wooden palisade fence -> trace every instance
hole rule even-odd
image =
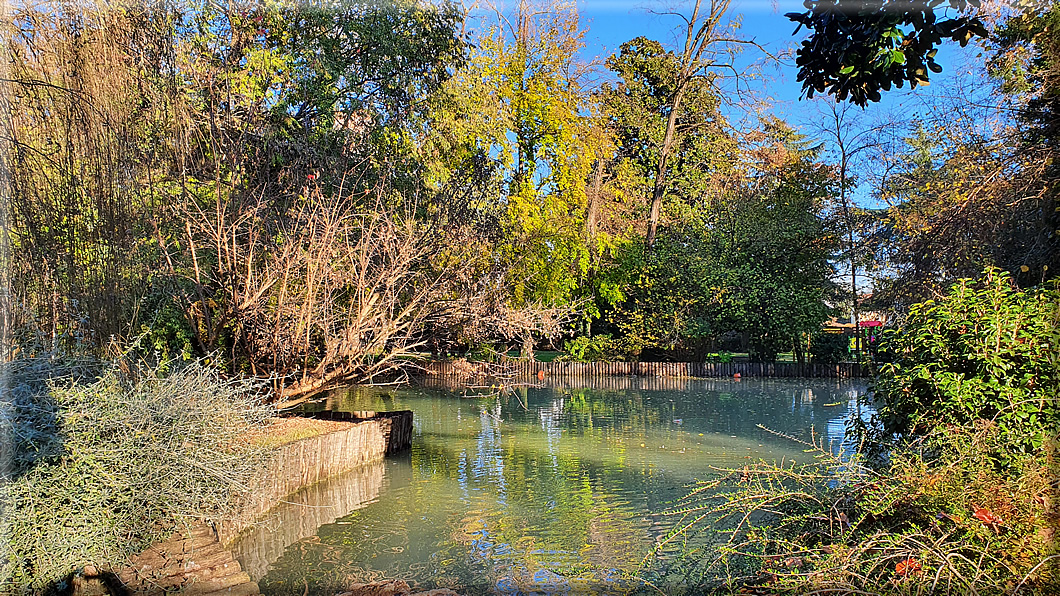
[[[522,360],[511,360],[502,365],[461,361],[431,362],[424,366],[427,375],[455,375],[482,374],[502,366],[516,376],[535,376],[542,372],[548,377],[587,377],[618,376],[712,378],[740,376],[747,378],[852,378],[871,376],[871,366],[858,363],[820,364],[731,362],[726,363],[670,362],[541,362]]]

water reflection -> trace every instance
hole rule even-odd
[[[443,388],[386,390],[359,388],[330,396],[330,408],[349,410],[411,409],[415,412],[416,434],[409,458],[385,461],[386,477],[404,479],[381,487],[378,499],[320,527],[312,536],[300,536],[277,557],[259,584],[267,594],[322,593],[354,581],[400,577],[423,588],[452,587],[464,593],[554,593],[574,590],[617,594],[633,591],[640,585],[628,577],[657,540],[669,530],[670,519],[651,515],[685,493],[689,483],[720,468],[739,467],[751,460],[806,460],[803,447],[757,426],[808,440],[811,434],[837,444],[842,440],[846,416],[857,408],[865,387],[848,381],[822,380],[699,379],[605,378],[592,390],[552,379],[543,387],[523,388],[505,397],[468,399]]]
[[[402,478],[395,468],[387,478],[385,472],[386,467],[383,461],[376,461],[306,488],[287,498],[241,536],[231,550],[244,569],[254,580],[263,577],[271,564],[279,558],[289,546],[301,540],[314,536],[322,525],[333,523],[353,511],[376,501],[385,483],[401,482]]]

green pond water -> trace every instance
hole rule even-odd
[[[698,479],[707,479],[715,468],[738,467],[755,460],[807,460],[803,447],[759,427],[809,440],[811,431],[837,444],[842,441],[846,422],[866,391],[862,382],[827,380],[691,380],[612,377],[596,380],[592,389],[549,380],[546,387],[521,388],[503,397],[468,397],[447,388],[355,388],[334,393],[306,409],[413,410],[415,433],[410,452],[324,482],[280,507],[270,523],[236,546],[235,553],[266,594],[332,594],[350,583],[400,578],[421,589],[448,587],[465,594],[629,593],[644,586],[632,575],[653,545],[671,529],[675,517],[660,515]]]

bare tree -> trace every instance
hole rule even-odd
[[[840,104],[831,98],[817,100],[824,117],[811,123],[811,131],[825,139],[834,158],[839,187],[837,199],[837,213],[843,237],[842,245],[848,267],[849,293],[851,304],[851,319],[855,329],[857,350],[862,350],[860,326],[859,281],[859,260],[863,251],[858,232],[860,228],[859,217],[860,208],[855,204],[854,195],[858,186],[858,173],[869,174],[865,170],[876,152],[885,145],[884,136],[895,129],[898,124],[888,121],[870,123],[866,121],[863,109],[848,103]]]
[[[187,310],[195,328],[203,330],[204,349],[226,348],[235,368],[246,367],[253,375],[273,378],[277,397],[290,399],[342,383],[361,382],[400,373],[415,364],[421,350],[440,335],[458,333],[466,340],[518,339],[527,349],[536,337],[561,335],[572,310],[530,306],[518,309],[507,306],[503,271],[476,271],[476,262],[452,262],[445,257],[453,240],[444,232],[401,211],[379,205],[367,210],[352,196],[327,196],[312,188],[305,199],[284,213],[269,215],[270,206],[263,200],[234,210],[230,205],[205,209],[192,202],[183,209],[188,223],[185,242],[193,260],[196,294],[188,297]]]
[[[685,95],[696,79],[707,79],[713,86],[715,77],[721,72],[727,71],[732,75],[739,75],[734,63],[739,44],[749,44],[757,46],[754,42],[737,38],[726,22],[732,0],[709,0],[705,5],[703,0],[695,0],[690,16],[676,12],[662,13],[679,17],[683,21],[684,43],[679,56],[680,66],[673,92],[667,104],[668,116],[653,183],[652,198],[646,242],[649,247],[653,246],[656,238],[662,203],[668,183],[668,172],[678,130],[678,121]]]

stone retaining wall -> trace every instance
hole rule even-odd
[[[258,476],[249,501],[245,503],[237,517],[217,522],[215,526],[220,543],[227,547],[241,534],[289,495],[331,477],[380,459],[389,454],[408,449],[411,443],[413,428],[411,411],[381,413],[366,420],[351,419],[351,428],[300,440],[281,447],[266,469]]]
[[[127,594],[134,596],[162,596],[177,591],[190,596],[260,596],[257,580],[270,561],[266,557],[279,555],[287,544],[314,532],[321,523],[326,523],[378,496],[384,475],[383,456],[409,449],[413,431],[413,413],[408,411],[385,413],[365,412],[350,414],[335,414],[332,418],[351,422],[348,428],[296,441],[279,448],[276,457],[258,474],[250,500],[243,504],[236,518],[213,523],[213,527],[199,522],[132,557],[126,567],[101,574],[93,567],[76,578],[70,592],[76,596]],[[244,530],[251,539],[260,529],[258,540],[251,540],[247,567],[234,557],[230,547]],[[276,517],[284,505],[309,526],[293,524],[290,515]],[[336,488],[320,482],[350,472],[354,472]],[[292,524],[282,532],[266,527],[270,521]],[[311,519],[304,520],[309,503],[316,503]],[[278,552],[268,536],[281,539]],[[252,578],[248,571],[258,575]]]
[[[382,460],[377,460],[303,489],[292,495],[287,495],[279,505],[271,510],[243,533],[231,546],[231,551],[243,570],[256,582],[266,575],[270,565],[280,558],[289,546],[302,539],[315,535],[321,526],[328,524],[378,499],[386,477],[386,463]]]

